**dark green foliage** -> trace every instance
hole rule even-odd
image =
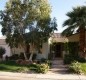
[[[86,59],[79,57],[78,57],[77,61],[78,61],[82,63],[86,62]]]
[[[85,28],[86,24],[86,14],[85,16],[86,12],[86,6],[81,6],[77,7],[73,8],[74,9],[66,14],[66,15],[68,18],[68,19],[64,21],[63,26],[64,27],[69,26],[61,33],[64,35],[68,36],[72,35],[76,30],[76,32],[80,30],[80,26],[81,28]]]
[[[38,64],[37,70],[35,70],[39,73],[47,73],[49,69],[49,65],[47,64]]]
[[[68,50],[68,54],[65,54],[64,57],[64,64],[69,64],[74,61],[76,60],[77,61],[82,62],[86,62],[86,60],[80,57],[78,53],[79,53],[79,43],[77,42],[68,42],[70,43],[65,43],[64,46],[66,53]]]
[[[81,66],[81,64],[79,62],[75,61],[74,62],[70,64],[69,69],[69,71],[74,72],[79,74],[82,73]]]
[[[0,16],[1,20],[0,23],[2,26],[2,34],[5,35],[6,35],[6,41],[12,49],[12,47],[23,47],[25,51],[25,46],[30,43],[33,47],[34,44],[37,50],[41,49],[40,48],[40,44],[41,45],[45,42],[47,41],[50,36],[50,33],[57,29],[56,19],[54,17],[53,21],[50,17],[51,9],[49,2],[48,4],[48,0],[44,1],[46,0],[9,0],[6,5],[5,10],[1,11],[0,12]]]
[[[64,64],[69,64],[75,60],[76,59],[72,56],[74,55],[69,54],[65,54],[64,57]]]
[[[79,58],[79,54],[78,56],[79,47],[78,49],[79,43],[77,42],[68,42],[70,43],[65,43],[64,46],[66,52],[68,52],[68,54],[65,54],[64,57],[64,62],[65,64],[69,64],[75,60],[78,60]]]
[[[79,48],[79,42],[67,42],[69,43],[64,43],[64,48],[66,51],[70,51],[68,52],[74,55],[78,54]]]
[[[18,60],[19,59],[19,55],[18,54],[14,54],[8,58],[11,60]]]
[[[48,59],[42,58],[41,58],[40,62],[43,63],[45,63],[47,60]]]
[[[1,47],[0,48],[0,58],[2,58],[2,57],[5,53],[6,52],[5,48]]]
[[[27,67],[20,67],[16,69],[16,72],[20,72],[25,73],[29,72],[29,68]]]
[[[2,61],[4,62],[0,62],[0,70],[3,71],[18,72],[27,72],[31,69],[30,68],[32,65],[27,66],[29,65],[20,65],[15,63],[17,62],[13,61]]]
[[[36,60],[37,53],[36,55],[34,52],[32,59],[33,61]]]
[[[23,52],[19,54],[14,54],[11,56],[10,57],[6,56],[6,60],[16,60],[20,59],[25,60],[24,53]],[[36,60],[36,58],[37,54],[33,54],[32,60],[34,60],[32,61]],[[26,53],[28,60],[29,58],[31,54],[31,53],[27,54]]]
[[[2,61],[4,62],[0,62],[0,71],[5,71],[9,72],[7,71],[14,72],[21,72],[26,73],[30,71],[30,70],[34,71],[38,73],[46,73],[49,69],[49,65],[47,63],[41,64],[32,64],[22,65],[18,64],[14,61]]]
[[[79,61],[75,61],[69,65],[69,71],[75,73],[82,74],[86,74],[86,62],[82,63],[78,62]]]
[[[19,56],[19,59],[21,59],[25,60],[24,53],[22,51]]]

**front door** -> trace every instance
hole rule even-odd
[[[55,58],[60,58],[62,55],[61,48],[61,44],[56,44],[55,47]]]

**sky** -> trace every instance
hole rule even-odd
[[[52,19],[54,17],[56,17],[58,26],[57,29],[58,27],[58,31],[55,32],[61,33],[64,29],[65,28],[62,28],[63,21],[64,22],[67,18],[66,13],[72,10],[73,7],[82,6],[82,5],[86,5],[86,0],[49,0],[49,2],[51,6],[52,11],[51,15]],[[0,10],[4,10],[5,5],[8,0],[0,0]],[[3,36],[1,34],[0,32],[0,36]],[[1,31],[1,27],[0,25],[0,29]]]

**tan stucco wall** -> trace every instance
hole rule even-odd
[[[24,52],[24,49],[22,48],[12,48],[11,50],[11,54],[21,54],[19,53]]]
[[[5,44],[6,45],[0,45],[1,47],[5,48],[6,52],[3,56],[4,58],[6,55],[9,56],[11,55],[11,51],[9,46]]]
[[[46,58],[47,60],[48,56],[48,55],[50,51],[50,47],[48,42],[44,43],[43,44],[42,49],[42,53],[41,54],[37,54],[37,59]]]
[[[33,49],[31,45],[30,48],[30,52],[34,51],[32,52],[37,53],[37,59],[46,58],[48,58],[48,54],[50,51],[49,45],[47,41],[46,43],[43,43],[41,51],[42,51],[42,53],[38,53],[38,52],[35,48]],[[19,53],[24,52],[24,49],[22,48],[13,48],[12,51],[13,54],[21,54]]]
[[[54,38],[50,37],[49,40],[49,44],[52,44],[54,42],[64,42],[62,43],[68,42],[68,40],[65,36],[65,38]]]
[[[4,37],[0,37],[0,47],[6,48],[5,49],[6,51],[4,55],[3,56],[4,59],[6,55],[9,56],[11,55],[11,51],[9,46],[8,45],[7,43],[6,45],[5,38]]]
[[[6,45],[5,39],[0,39],[0,45]]]
[[[66,38],[68,38],[68,42],[79,42],[79,34],[75,34],[73,35]]]

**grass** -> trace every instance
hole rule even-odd
[[[30,70],[36,70],[37,68],[37,64],[25,65],[20,65],[15,63],[17,62],[13,61],[2,61],[4,62],[0,62],[0,71],[15,72],[28,72]]]
[[[71,63],[69,67],[69,69],[72,73],[73,72],[80,74],[85,74],[86,76],[86,62],[83,63],[75,61]]]
[[[86,63],[80,63],[81,65],[81,69],[84,74],[86,74]]]
[[[2,61],[4,62],[0,62],[0,71],[14,72],[18,72],[27,73],[30,71],[32,72],[33,71],[37,73],[46,73],[49,69],[49,64],[48,63],[36,64],[32,64],[22,65],[18,64],[14,61]]]

